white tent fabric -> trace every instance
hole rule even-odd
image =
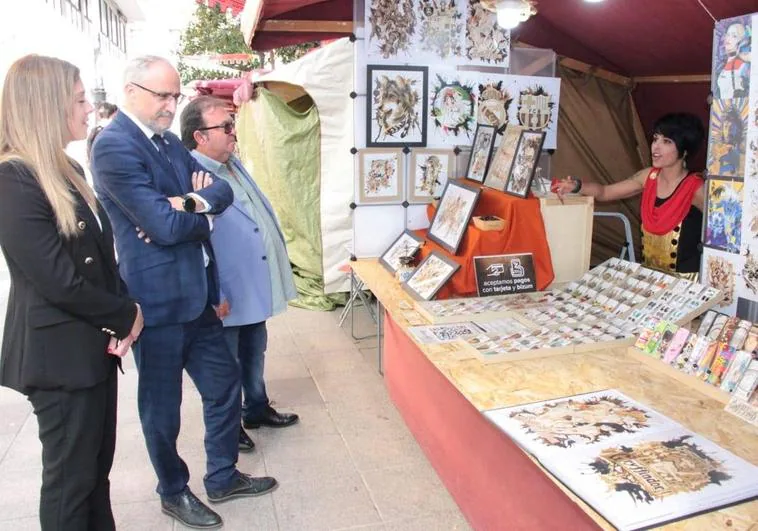
[[[285,82],[302,87],[314,101],[319,113],[321,136],[321,187],[320,204],[323,253],[322,257],[325,294],[350,291],[349,278],[340,268],[349,260],[353,239],[353,231],[349,205],[353,201],[354,183],[353,167],[355,162],[350,151],[354,143],[354,126],[353,103],[349,95],[353,89],[354,45],[345,37],[329,44],[254,80]]]

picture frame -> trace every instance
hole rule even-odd
[[[739,255],[742,244],[742,234],[745,185],[744,181],[732,178],[711,177],[706,181],[703,241],[703,246]]]
[[[492,125],[477,123],[477,125],[471,150],[471,154],[466,174],[466,178],[473,181],[481,183],[485,182],[486,173],[489,166],[497,134],[497,128]]]
[[[525,199],[528,195],[537,165],[538,165],[543,143],[546,135],[544,131],[536,131],[526,130],[521,132],[509,174],[507,183],[504,191],[508,194]]]
[[[403,149],[381,148],[367,148],[359,150],[358,165],[358,204],[375,204],[398,203],[403,202],[405,194],[405,161]]]
[[[407,186],[409,203],[421,204],[430,203],[436,196],[435,191],[444,189],[449,179],[453,178],[455,170],[455,152],[451,149],[440,149],[416,148],[411,151],[411,160]]]
[[[366,139],[366,147],[425,147],[427,142],[428,82],[428,66],[401,66],[372,64],[367,66]]]
[[[451,253],[456,254],[464,235],[482,189],[466,185],[456,180],[449,180],[431,222],[427,237]]]
[[[443,254],[433,250],[419,265],[407,282],[403,284],[403,288],[407,291],[415,298],[419,300],[431,300],[460,267],[459,264]]]
[[[521,133],[525,130],[524,127],[513,124],[507,124],[505,129],[499,146],[492,158],[487,170],[486,176],[483,184],[488,187],[503,192],[505,191]]]
[[[394,274],[400,266],[399,258],[402,256],[414,256],[424,244],[424,239],[415,235],[411,230],[405,230],[400,235],[381,256],[379,262],[385,269]],[[409,251],[409,255],[402,254]]]

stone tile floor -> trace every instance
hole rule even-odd
[[[285,314],[270,321],[266,376],[269,394],[278,409],[300,413],[301,423],[291,428],[250,430],[257,447],[253,454],[240,454],[239,468],[247,473],[272,475],[281,482],[278,491],[260,498],[237,500],[213,507],[223,516],[226,530],[332,530],[345,529],[410,531],[470,529],[466,521],[394,408],[376,368],[376,338],[353,342],[348,319],[343,330],[337,327],[339,312],[313,312],[291,308]],[[125,531],[162,531],[186,529],[160,512],[153,473],[145,448],[136,411],[136,370],[130,357],[120,378],[118,440],[111,482],[117,529]],[[24,396],[0,387],[0,531],[23,531],[40,529],[37,519],[41,466],[36,421]],[[191,489],[203,498],[202,474],[204,469],[203,430],[199,394],[186,377],[180,450],[191,471]],[[0,318],[4,319],[9,284],[5,265],[0,259]],[[363,335],[375,330],[364,309],[356,311],[356,333]]]

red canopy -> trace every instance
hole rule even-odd
[[[538,14],[514,30],[514,39],[537,47],[553,49],[558,55],[572,58],[629,77],[676,75],[710,74],[714,21],[699,2],[703,3],[717,20],[746,14],[758,10],[757,0],[608,0],[598,3],[589,3],[584,0],[540,0],[537,4]],[[243,29],[246,21],[254,33],[251,46],[254,50],[267,50],[281,46],[348,35],[349,30],[333,33],[268,31],[266,24],[270,21],[353,21],[353,0],[248,0],[243,18]],[[666,112],[687,111],[697,113],[707,124],[709,111],[706,100],[710,90],[707,81],[696,83],[639,83],[634,94],[639,113],[645,127],[649,130],[654,119]]]

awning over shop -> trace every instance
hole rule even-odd
[[[276,48],[305,42],[330,40],[350,35],[353,30],[353,0],[247,0],[242,15],[242,30],[246,41],[255,51],[266,51]]]

